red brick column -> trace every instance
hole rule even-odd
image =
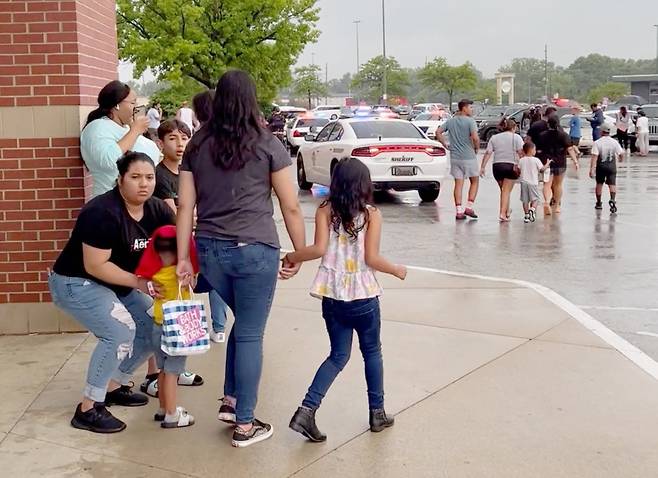
[[[88,113],[96,103],[96,97],[101,87],[117,76],[117,49],[114,0],[0,0],[0,245],[0,333],[53,332],[76,329],[76,324],[57,312],[51,304],[46,281],[46,273],[68,238],[76,216],[85,199],[84,172],[79,149],[79,133]]]

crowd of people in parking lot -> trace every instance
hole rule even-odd
[[[559,118],[557,107],[544,105],[525,108],[516,115],[501,117],[493,134],[487,134],[486,150],[479,168],[476,159],[482,137],[473,118],[470,100],[461,100],[456,115],[439,128],[435,137],[451,152],[451,174],[455,181],[454,196],[457,220],[478,217],[474,210],[478,187],[478,177],[485,177],[487,164],[492,160],[493,175],[500,188],[499,220],[504,223],[511,220],[510,196],[516,184],[520,183],[525,222],[534,222],[536,218],[535,209],[541,199],[535,189],[543,182],[543,211],[545,216],[561,214],[564,178],[568,167],[567,158],[572,161],[576,170],[580,169],[580,160],[582,156],[583,120],[588,122],[592,132],[591,157],[589,176],[595,180],[595,209],[601,210],[603,185],[608,185],[610,213],[618,212],[616,196],[616,183],[617,163],[631,156],[631,142],[629,133],[632,127],[635,133],[638,156],[646,156],[649,151],[649,121],[641,107],[633,116],[625,105],[614,113],[614,121],[611,125],[599,104],[590,104],[591,114],[583,117],[581,107],[575,104],[570,107],[570,115],[564,115],[566,124]],[[467,177],[471,185],[466,208],[462,207],[462,186]],[[614,129],[616,139],[611,138]]]

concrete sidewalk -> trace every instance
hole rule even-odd
[[[197,425],[183,430],[163,430],[151,420],[157,403],[135,409],[115,408],[111,411],[129,424],[125,432],[105,437],[72,429],[68,423],[82,389],[88,357],[95,341],[86,334],[0,337],[3,400],[0,409],[0,468],[2,476],[81,477],[177,477],[181,476],[350,477],[649,477],[658,474],[658,381],[536,291],[518,284],[411,270],[405,282],[381,277],[385,290],[382,306],[387,411],[396,415],[396,426],[379,434],[369,433],[363,364],[355,341],[353,358],[330,391],[317,417],[319,427],[329,435],[326,444],[311,444],[286,426],[329,347],[320,312],[320,303],[306,294],[315,267],[307,264],[298,278],[279,285],[266,337],[264,370],[256,416],[274,424],[274,438],[241,451],[230,446],[230,428],[215,420],[223,375],[224,347],[216,344],[208,354],[188,360],[188,368],[203,375],[207,383],[199,388],[180,387],[180,402],[197,417]]]

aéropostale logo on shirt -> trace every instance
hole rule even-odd
[[[143,250],[148,246],[150,239],[148,238],[138,238],[133,241],[133,243],[131,247],[132,252],[144,251]]]

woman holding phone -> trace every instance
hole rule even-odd
[[[118,171],[116,162],[126,151],[133,151],[147,154],[157,164],[160,159],[160,152],[156,143],[143,136],[149,126],[149,119],[145,116],[136,116],[135,111],[137,100],[136,93],[126,84],[114,79],[101,89],[98,96],[98,107],[89,114],[80,138],[82,158],[93,179],[92,196],[93,198],[114,188],[118,175]]]

